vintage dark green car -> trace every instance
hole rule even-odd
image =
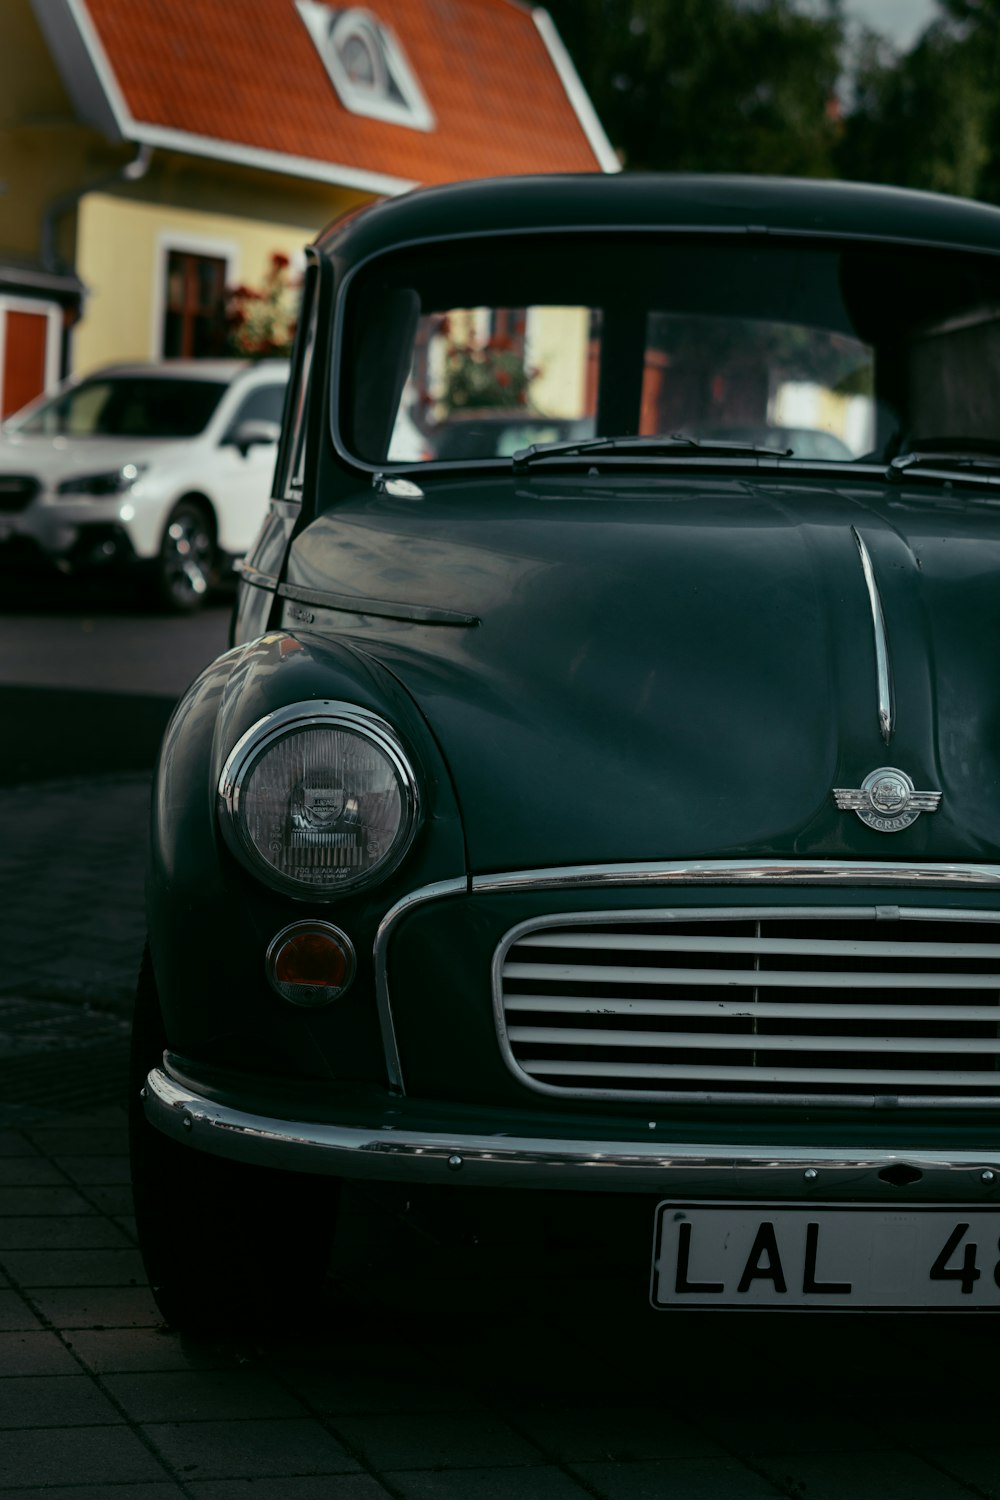
[[[771,180],[625,176],[501,180],[416,192],[353,214],[312,246],[270,514],[243,570],[231,649],[201,675],[178,706],[164,742],[153,795],[148,942],[136,1013],[133,1156],[138,1225],[151,1280],[168,1318],[193,1324],[317,1296],[330,1252],[339,1179],[591,1194],[603,1222],[644,1203],[635,1293],[655,1306],[997,1311],[1000,1287],[1000,211],[982,205],[871,187]],[[572,434],[498,455],[495,428],[504,411],[514,426]]]

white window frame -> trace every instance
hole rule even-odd
[[[334,9],[318,0],[295,0],[298,11],[341,102],[350,112],[429,133],[436,129],[436,119],[397,38],[387,26],[368,10],[357,7]],[[360,86],[351,79],[341,62],[338,43],[353,31],[361,33],[370,43],[378,64],[402,97],[402,102],[380,95],[377,91]]]
[[[232,286],[237,280],[240,260],[238,248],[234,241],[171,230],[161,230],[156,237],[156,242],[149,342],[150,358],[157,361],[162,358],[162,333],[167,301],[167,266],[170,252],[175,251],[225,260],[225,286]]]
[[[41,299],[28,298],[0,293],[0,411],[3,411],[3,383],[6,352],[7,312],[19,312],[45,316],[47,320],[45,351],[44,394],[52,394],[60,381],[63,310],[61,304]]]

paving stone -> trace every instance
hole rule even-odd
[[[40,1320],[32,1309],[15,1290],[0,1290],[0,1331],[6,1332],[37,1329],[40,1325]]]
[[[79,1185],[120,1185],[130,1183],[129,1161],[126,1155],[105,1154],[93,1156],[87,1155],[72,1156],[60,1154],[54,1157],[54,1165],[67,1177]]]
[[[4,1379],[0,1404],[0,1429],[48,1427],[93,1426],[103,1424],[119,1424],[122,1420],[120,1414],[91,1378],[78,1371],[76,1375],[38,1376]],[[1,1448],[5,1439],[0,1439]]]
[[[32,1302],[52,1325],[61,1329],[119,1327],[123,1328],[154,1327],[163,1321],[149,1291],[145,1287],[129,1288],[108,1288],[34,1290],[31,1295]]]
[[[630,1464],[584,1464],[572,1466],[572,1473],[604,1500],[737,1500],[756,1500],[788,1494],[788,1490],[778,1488],[749,1468],[734,1461],[700,1460],[678,1460]],[[838,1492],[837,1500],[861,1500],[856,1490]],[[815,1500],[810,1490],[807,1500]]]
[[[0,1156],[0,1188],[12,1186],[66,1186],[66,1176],[51,1162],[41,1155]]]
[[[140,1423],[251,1418],[302,1417],[303,1410],[300,1402],[270,1377],[257,1371],[231,1370],[217,1372],[190,1370],[181,1372],[108,1374],[104,1378],[104,1386],[120,1403],[131,1419]]]
[[[336,1476],[275,1478],[249,1483],[246,1479],[187,1482],[186,1488],[194,1500],[386,1500],[390,1493],[372,1476],[360,1474]],[[43,1500],[51,1500],[47,1494]]]
[[[85,1119],[69,1124],[61,1117],[58,1124],[29,1128],[26,1133],[31,1141],[42,1151],[52,1156],[128,1155],[128,1136],[126,1123],[99,1125],[86,1125]]]
[[[118,1249],[45,1250],[5,1251],[0,1259],[17,1284],[25,1288],[117,1286],[145,1285],[145,1273],[138,1250],[129,1247]]]
[[[37,1490],[42,1486],[85,1484],[96,1486],[133,1484],[137,1482],[169,1478],[162,1465],[136,1435],[123,1426],[102,1426],[87,1428],[56,1428],[6,1433],[3,1442],[3,1484],[10,1488],[34,1486]],[[48,1492],[43,1500],[52,1500]]]
[[[112,1217],[131,1214],[133,1206],[131,1188],[125,1185],[93,1185],[81,1189],[97,1211]]]
[[[258,1480],[270,1476],[315,1475],[360,1472],[360,1466],[318,1422],[297,1419],[247,1421],[212,1421],[146,1425],[142,1430],[182,1479],[209,1478],[242,1478]]]
[[[42,1492],[37,1488],[9,1490],[5,1488],[0,1491],[4,1500],[118,1500],[179,1500],[184,1500],[185,1491],[171,1482],[136,1483],[127,1481],[122,1484],[111,1482],[97,1486],[86,1484],[79,1486],[53,1488],[47,1485]],[[266,1500],[266,1496],[244,1496],[242,1500]]]
[[[536,1467],[521,1469],[507,1467],[500,1470],[453,1469],[444,1471],[390,1472],[384,1476],[403,1500],[579,1500],[594,1493],[559,1469],[552,1467]],[[669,1492],[665,1490],[660,1493],[665,1500]],[[683,1500],[679,1492],[676,1500]]]
[[[423,1369],[417,1381],[411,1371],[390,1372],[384,1369],[385,1360],[380,1350],[349,1344],[345,1346],[338,1340],[335,1348],[323,1348],[317,1366],[288,1363],[265,1350],[269,1363],[315,1410],[325,1415],[382,1414],[393,1412],[457,1412],[481,1410],[484,1403],[475,1389],[442,1378]],[[371,1368],[380,1363],[384,1368]]]
[[[544,1458],[539,1450],[498,1417],[462,1414],[429,1414],[368,1417],[347,1417],[336,1422],[337,1430],[355,1450],[361,1452],[372,1466],[379,1471],[436,1467],[459,1468],[480,1468],[494,1465],[511,1466],[541,1464]]]
[[[49,1331],[37,1330],[0,1333],[0,1379],[5,1377],[79,1374],[80,1366],[56,1334]],[[3,1398],[0,1387],[0,1405]]]
[[[640,1407],[616,1408],[603,1406],[529,1411],[512,1410],[511,1419],[519,1431],[536,1443],[549,1459],[559,1462],[580,1462],[616,1459],[630,1462],[671,1457],[720,1457],[723,1450],[695,1426],[661,1411]]]
[[[852,1419],[837,1411],[825,1416],[806,1415],[783,1405],[781,1412],[708,1412],[703,1420],[704,1427],[712,1437],[740,1455],[757,1456],[776,1453],[836,1453],[846,1449],[857,1452],[889,1448],[892,1444],[878,1422],[867,1423]]]
[[[67,1336],[67,1343],[81,1360],[95,1373],[180,1371],[198,1369],[237,1369],[248,1363],[238,1341],[188,1338],[166,1329],[162,1324],[154,1327],[118,1328],[101,1331],[75,1330]]]
[[[63,1187],[12,1187],[0,1188],[0,1217],[13,1216],[66,1216],[95,1214],[96,1208],[77,1191],[68,1185]]]
[[[760,1459],[759,1467],[779,1484],[798,1492],[809,1500],[871,1500],[970,1500],[966,1485],[948,1477],[938,1468],[910,1454],[895,1451],[880,1453],[854,1453],[807,1455],[793,1453]]]
[[[976,1448],[945,1448],[928,1451],[921,1455],[951,1479],[955,1480],[994,1500],[1000,1497],[1000,1446]],[[994,1423],[994,1441],[996,1435]]]
[[[128,1235],[122,1227],[100,1216],[90,1215],[60,1219],[46,1216],[0,1217],[0,1251],[30,1249],[34,1250],[131,1248]]]
[[[0,1130],[0,1158],[40,1155],[36,1146],[25,1137],[21,1131],[13,1130]]]

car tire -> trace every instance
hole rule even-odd
[[[194,500],[182,500],[174,506],[167,519],[155,565],[157,593],[160,603],[173,613],[190,613],[200,608],[207,600],[216,581],[217,557],[212,522],[206,507]]]
[[[133,1020],[129,1111],[131,1180],[139,1245],[154,1299],[167,1324],[184,1331],[246,1333],[300,1326],[304,1317],[315,1323],[333,1243],[337,1212],[339,1181],[234,1162],[173,1141],[146,1121],[141,1093],[150,1068],[161,1064],[165,1038],[154,973],[147,948],[141,968]]]

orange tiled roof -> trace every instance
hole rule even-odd
[[[601,167],[529,9],[513,0],[369,0],[365,8],[396,34],[436,118],[435,130],[425,132],[352,113],[343,106],[292,0],[87,0],[87,9],[133,121],[209,139],[423,183],[526,172],[593,171]]]

